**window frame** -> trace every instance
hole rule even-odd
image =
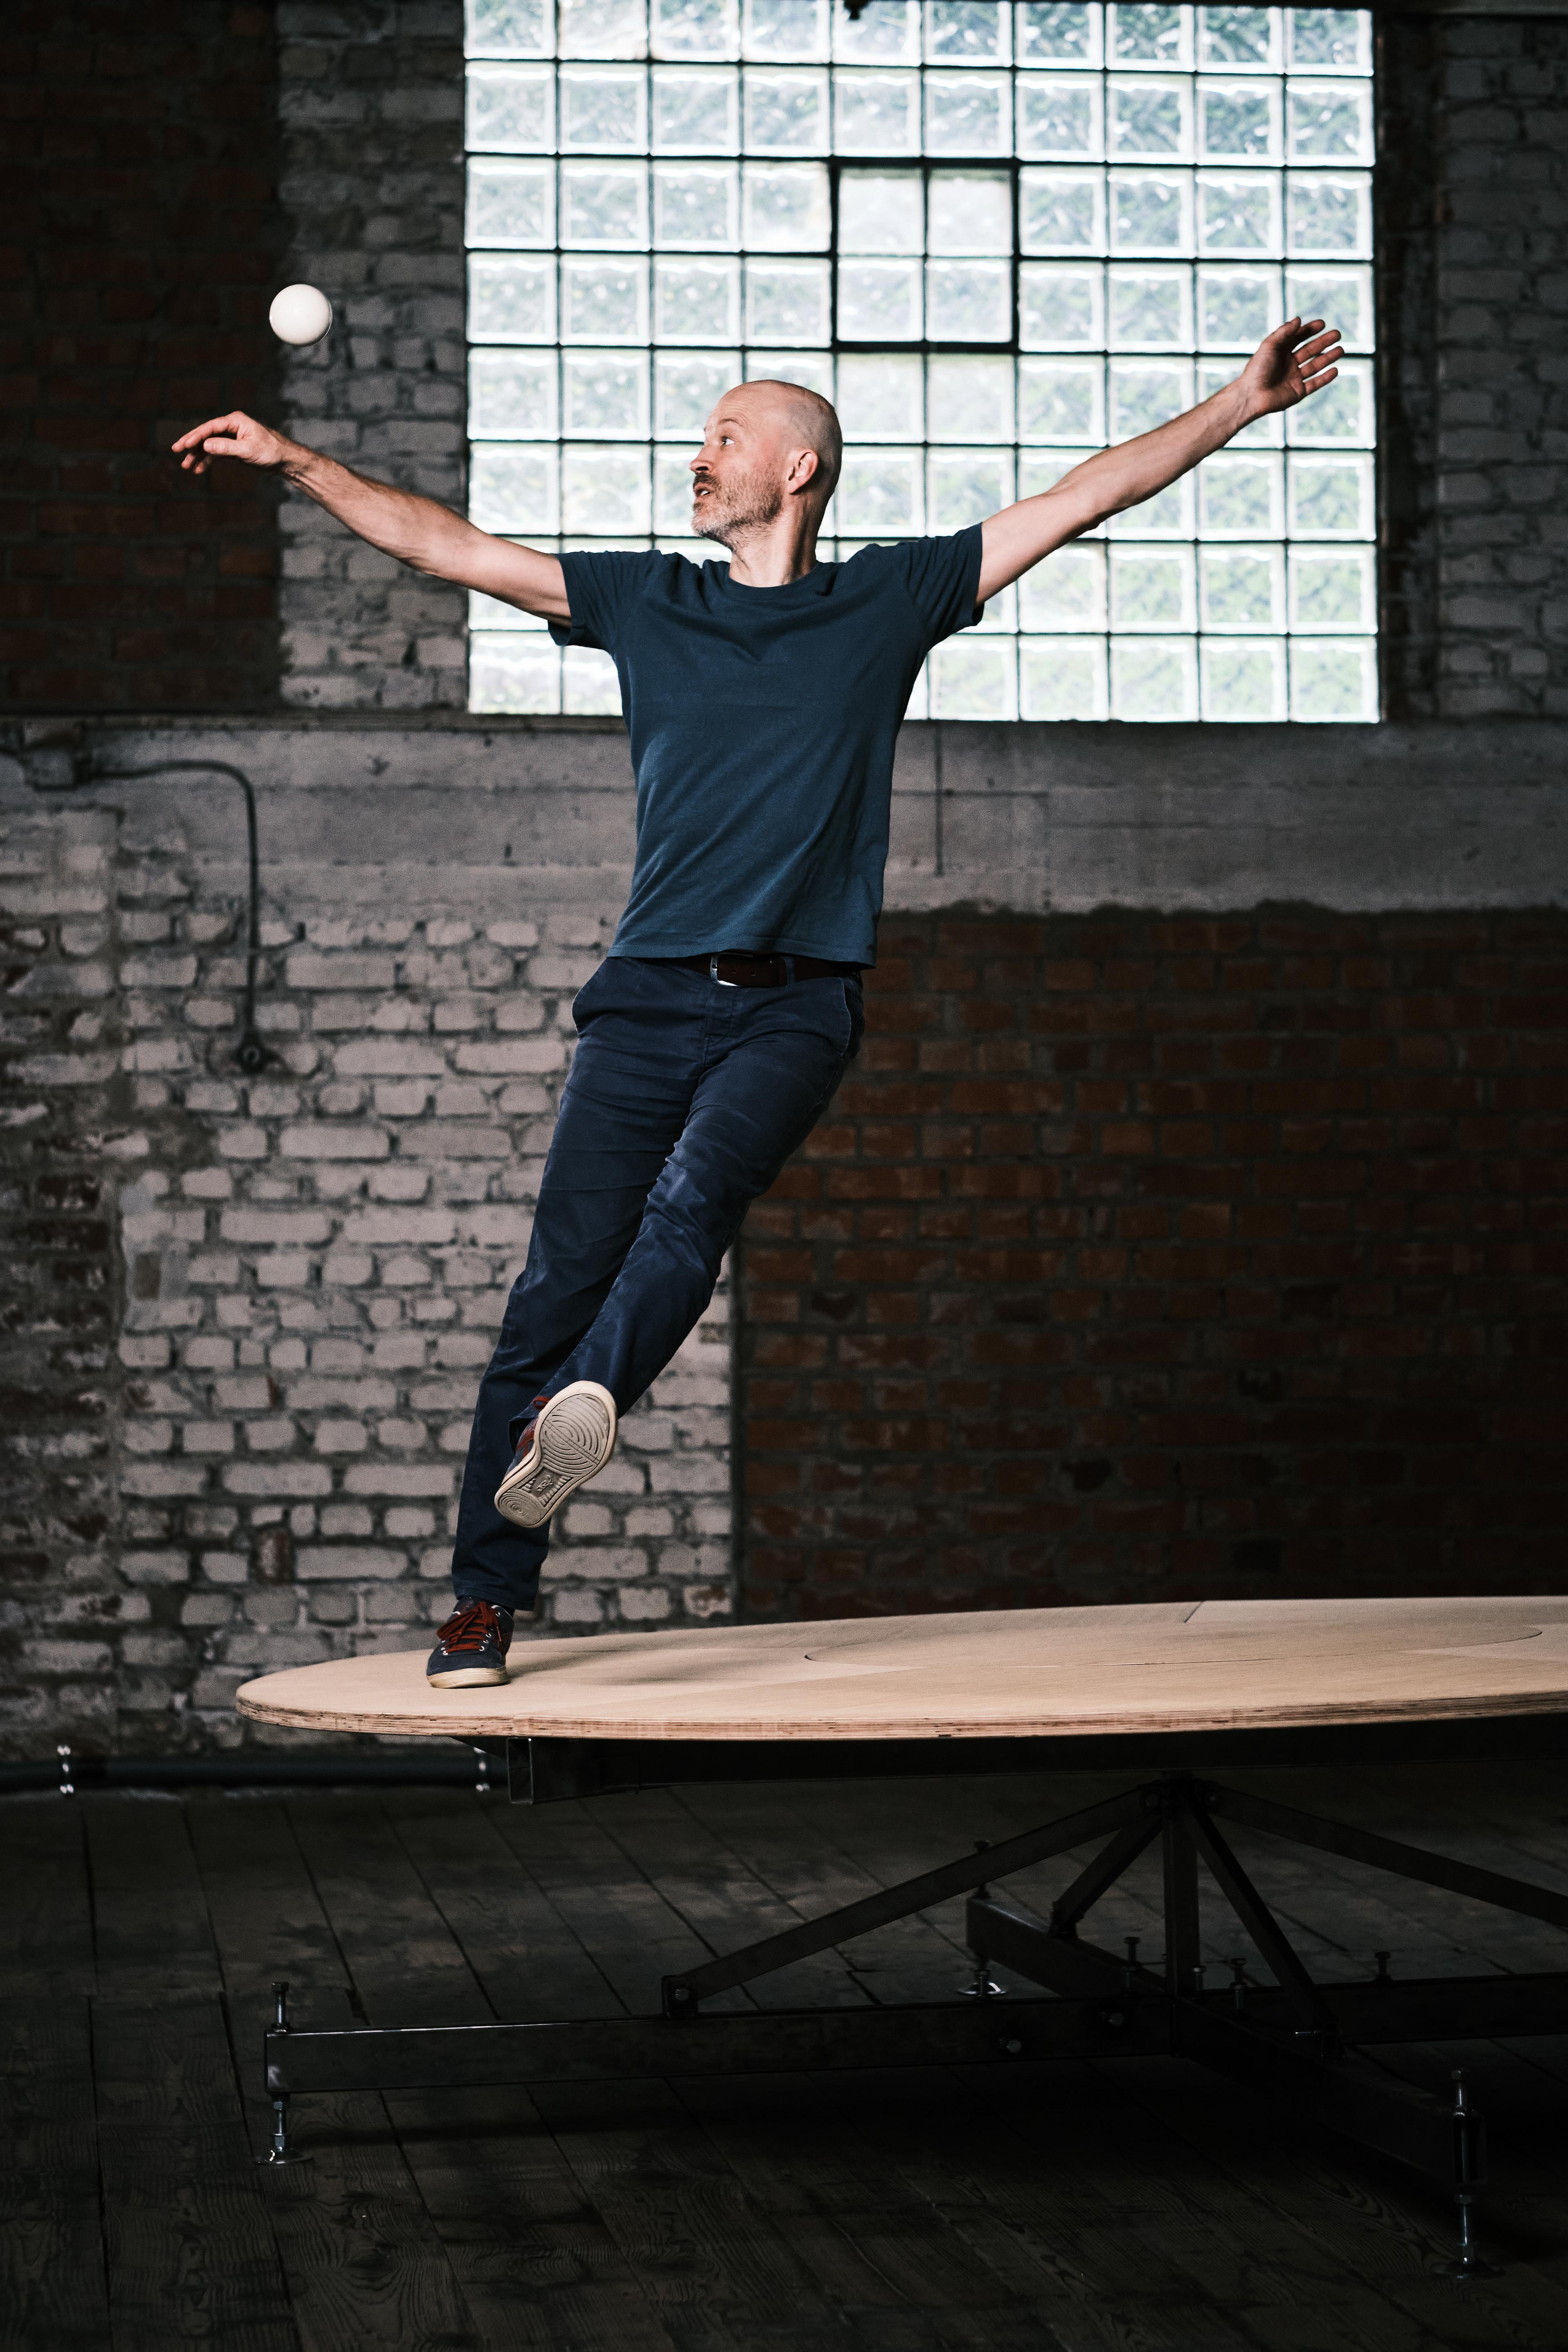
[[[544,480],[553,479],[552,503],[540,512],[554,512],[555,526],[485,523],[504,535],[548,545],[570,543],[584,536],[577,525],[567,529],[568,468],[574,449],[642,451],[646,468],[647,528],[599,526],[596,544],[659,545],[672,541],[695,552],[689,531],[676,532],[660,526],[658,463],[676,446],[685,446],[686,432],[660,421],[660,364],[689,352],[692,360],[738,361],[742,377],[751,376],[755,358],[776,364],[787,350],[787,337],[752,338],[747,273],[765,260],[826,262],[827,332],[821,339],[805,336],[795,348],[826,363],[837,397],[844,396],[837,378],[838,359],[888,356],[917,359],[922,369],[919,436],[905,430],[875,439],[858,433],[846,453],[852,467],[857,449],[904,451],[919,458],[920,499],[909,511],[918,514],[921,530],[962,526],[935,520],[936,468],[944,452],[979,454],[992,446],[1011,456],[999,478],[1012,481],[1014,497],[1032,494],[1024,488],[1026,458],[1034,461],[1036,487],[1041,473],[1058,461],[1063,471],[1105,445],[1148,427],[1119,421],[1110,404],[1114,368],[1170,361],[1191,372],[1191,397],[1206,397],[1204,382],[1234,374],[1246,362],[1241,351],[1205,352],[1196,309],[1188,321],[1187,349],[1146,346],[1119,350],[1113,341],[1108,303],[1103,320],[1096,320],[1100,348],[1076,351],[1067,344],[1025,348],[1023,173],[1036,165],[1044,170],[1070,168],[1069,158],[1026,156],[1017,152],[1016,93],[1021,77],[1037,73],[1111,89],[1112,78],[1182,77],[1194,96],[1185,103],[1190,137],[1168,168],[1183,173],[1195,193],[1205,170],[1268,175],[1285,205],[1295,169],[1332,172],[1332,160],[1298,164],[1290,153],[1289,86],[1292,79],[1351,82],[1370,91],[1373,142],[1370,170],[1363,159],[1338,167],[1370,182],[1371,258],[1363,263],[1359,253],[1348,264],[1295,258],[1289,252],[1289,225],[1281,221],[1277,251],[1271,246],[1258,266],[1287,284],[1292,270],[1298,278],[1337,267],[1365,268],[1372,281],[1367,326],[1372,337],[1355,355],[1370,375],[1370,437],[1301,450],[1281,419],[1267,446],[1285,506],[1259,527],[1216,540],[1206,535],[1196,483],[1181,496],[1191,502],[1184,528],[1157,527],[1146,536],[1151,557],[1181,551],[1185,559],[1175,619],[1114,623],[1114,604],[1090,604],[1097,620],[1058,619],[1053,626],[1037,620],[1032,629],[1016,614],[1004,627],[994,618],[988,635],[1005,635],[1014,641],[1019,684],[1012,690],[1011,710],[1018,712],[1024,656],[1029,640],[1042,637],[1047,646],[1092,642],[1101,648],[1104,677],[1112,678],[1119,646],[1166,638],[1189,645],[1194,684],[1185,723],[1237,724],[1232,710],[1207,710],[1205,640],[1255,648],[1283,665],[1285,700],[1241,723],[1322,723],[1318,714],[1296,708],[1289,686],[1290,665],[1298,648],[1343,640],[1370,648],[1375,701],[1370,714],[1375,718],[1387,705],[1389,666],[1394,652],[1386,615],[1390,600],[1384,559],[1388,467],[1384,436],[1379,431],[1388,375],[1383,226],[1383,49],[1375,19],[1373,23],[1372,71],[1296,66],[1289,40],[1277,32],[1268,66],[1227,68],[1223,63],[1204,64],[1195,8],[1183,53],[1193,53],[1184,63],[1120,61],[1103,52],[1091,64],[1020,58],[1015,34],[1005,66],[991,58],[957,61],[930,55],[931,18],[921,7],[918,62],[902,60],[898,68],[919,76],[923,147],[927,76],[954,78],[972,67],[1005,77],[1016,103],[1012,150],[1007,155],[922,152],[836,152],[837,105],[835,73],[867,70],[867,60],[837,55],[837,43],[830,37],[827,54],[805,66],[792,60],[749,60],[738,15],[734,54],[726,60],[658,58],[646,41],[642,56],[584,59],[562,55],[559,30],[552,54],[530,59],[550,75],[554,142],[534,150],[468,144],[465,128],[465,163],[480,166],[508,159],[529,160],[552,173],[553,241],[550,246],[468,244],[468,210],[465,205],[465,255],[472,279],[472,262],[509,251],[545,264],[554,271],[552,341],[499,341],[475,332],[471,311],[465,326],[471,479],[484,468],[473,462],[485,446],[553,453]],[[841,191],[846,172],[920,174],[924,209],[921,261],[922,302],[930,282],[930,192],[933,177],[947,172],[972,171],[1007,178],[1012,221],[1009,332],[1005,339],[970,341],[933,337],[922,306],[921,336],[894,341],[840,333]],[[1021,398],[1006,441],[932,439],[928,364],[931,358],[1084,359],[1103,366],[1103,416],[1098,415],[1102,394],[1094,393],[1095,415],[1103,440],[1027,440]],[[563,168],[576,161],[634,163],[644,173],[647,241],[634,256],[645,279],[646,332],[641,340],[566,341],[565,274],[571,263],[596,255],[612,261],[622,248],[564,243]],[[786,163],[818,164],[826,175],[827,226],[826,247],[797,253],[783,247],[754,249],[747,243],[744,174],[749,168]],[[619,73],[643,75],[646,115],[640,149],[591,152],[563,147],[560,101],[554,94],[563,69],[610,67]],[[660,69],[715,66],[734,75],[736,118],[732,148],[671,154],[658,147],[650,111],[655,75]],[[1281,92],[1276,123],[1279,150],[1261,163],[1209,163],[1200,157],[1194,109],[1203,77],[1254,80]],[[739,210],[731,243],[669,247],[658,244],[655,172],[661,163],[722,164],[734,170]],[[750,69],[766,74],[795,68],[824,77],[826,111],[822,142],[813,153],[752,150],[747,143],[746,78]],[[658,265],[668,257],[700,262],[705,257],[731,264],[739,290],[732,336],[665,343],[658,334]],[[510,352],[548,357],[554,368],[553,388],[546,404],[553,429],[474,432],[476,363],[480,354]],[[1318,541],[1298,538],[1292,530],[1292,477],[1298,471],[1310,479],[1313,467],[1296,466],[1300,456],[1331,460],[1337,450],[1355,459],[1363,483],[1370,474],[1372,510],[1359,525]],[[575,356],[621,353],[647,372],[640,389],[642,431],[626,430],[608,425],[595,431],[568,422],[566,371]],[[1267,619],[1254,617],[1227,625],[1205,625],[1205,557],[1215,549],[1251,547],[1269,555],[1284,584],[1269,591]],[[1360,619],[1299,628],[1296,598],[1298,578],[1309,576],[1311,565],[1295,562],[1295,549],[1321,547],[1326,561],[1334,548],[1361,551],[1364,576],[1370,556],[1370,596],[1363,597]],[[1195,298],[1205,261],[1222,268],[1246,267],[1243,253],[1205,256],[1187,238],[1187,251],[1170,257],[1118,254],[1107,224],[1097,250],[1084,254],[1085,268],[1101,272],[1100,288],[1109,298],[1113,268],[1156,266],[1185,269]],[[1102,545],[1108,593],[1112,570],[1124,569],[1127,559],[1115,555],[1117,546],[1142,545],[1144,536],[1131,516],[1085,537]],[[1108,131],[1083,167],[1091,173],[1160,169],[1158,157],[1131,157],[1122,163],[1110,151]],[[829,514],[828,542],[861,544],[864,534],[845,529],[837,514]],[[464,67],[503,62],[501,52],[476,47]],[[1152,723],[1184,723],[1155,711],[1121,714]],[[838,0],[830,0],[829,29],[836,24]],[[902,529],[873,534],[893,538],[908,535]],[[643,492],[628,490],[634,513]],[[479,616],[474,616],[473,634],[485,635]],[[1063,251],[1062,268],[1070,267],[1073,257]],[[1116,703],[1113,683],[1107,715]],[[1015,378],[1016,395],[1023,392],[1019,377]],[[1007,603],[1016,603],[1016,592],[1008,592]],[[1368,11],[1344,11],[1347,16]]]

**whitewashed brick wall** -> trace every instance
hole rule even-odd
[[[210,889],[174,829],[131,808],[117,827],[104,814],[29,817],[22,896],[42,914],[27,989],[68,1024],[56,1051],[34,1050],[13,1065],[25,1153],[28,1103],[97,1090],[78,1146],[107,1173],[118,1223],[108,1264],[120,1297],[99,1391],[112,1409],[63,1412],[55,1446],[85,1451],[106,1496],[101,1542],[56,1560],[17,1604],[14,1721],[93,1730],[93,1744],[145,1749],[241,1739],[231,1695],[244,1678],[285,1664],[421,1643],[450,1606],[450,1538],[475,1391],[528,1243],[532,1204],[574,1039],[571,997],[597,962],[612,916],[574,905],[476,921],[445,904],[352,912],[353,871],[326,869],[320,905],[269,903],[259,1024],[278,1061],[253,1079],[232,1066],[244,973],[237,907]],[[616,1461],[561,1517],[532,1636],[715,1620],[731,1613],[728,1328],[722,1294],[668,1371],[626,1421]],[[49,904],[35,873],[40,839],[58,886]],[[94,1598],[84,1616],[61,1614],[70,1582]]]

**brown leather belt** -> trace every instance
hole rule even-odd
[[[744,988],[784,986],[793,980],[858,976],[861,968],[857,964],[826,961],[807,956],[742,951],[719,951],[713,954],[668,959],[679,966],[699,971],[723,986]]]

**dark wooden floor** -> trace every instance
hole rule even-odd
[[[300,2101],[296,2121],[315,2163],[284,2174],[259,2173],[258,2034],[270,1977],[292,1979],[295,2022],[404,2023],[655,2011],[660,1973],[1123,1785],[1083,1778],[691,1793],[524,1811],[456,1790],[0,1801],[0,1925],[7,2113],[0,2127],[0,2343],[22,2352],[360,2352],[548,2348],[548,2352],[1448,2352],[1455,2347],[1568,2347],[1568,2040],[1384,2052],[1387,2063],[1436,2085],[1461,2056],[1492,2121],[1494,2184],[1484,2236],[1504,2275],[1458,2287],[1442,2278],[1450,2213],[1414,2176],[1288,2121],[1179,2061],[618,2085]],[[1563,1965],[1560,1936],[1325,1858],[1288,1859],[1260,1839],[1246,1852],[1321,1974],[1368,1975],[1378,1946],[1407,1974]],[[1568,1790],[1548,1771],[1252,1776],[1254,1786],[1568,1886]],[[957,1905],[764,1980],[758,1997],[780,2004],[946,1998],[965,1976]],[[1148,1874],[1107,1898],[1093,1932],[1161,1939]],[[1036,1909],[1075,1867],[1067,1861],[1008,1882]],[[1242,1947],[1215,1902],[1214,1957]]]

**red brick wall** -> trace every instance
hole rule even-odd
[[[267,408],[276,369],[266,312],[286,235],[276,196],[276,67],[272,7],[193,0],[8,0],[0,33],[0,700],[34,709],[258,708],[276,698],[275,491],[232,467],[200,481],[178,474],[166,452],[176,430],[231,404]]]
[[[1034,920],[963,912],[886,922],[862,1056],[817,1132],[748,1221],[743,1249],[744,1607],[760,1617],[1252,1593],[1562,1589],[1567,1483],[1568,917],[1558,913],[1355,918],[1268,912],[1214,919],[1130,914]]]

